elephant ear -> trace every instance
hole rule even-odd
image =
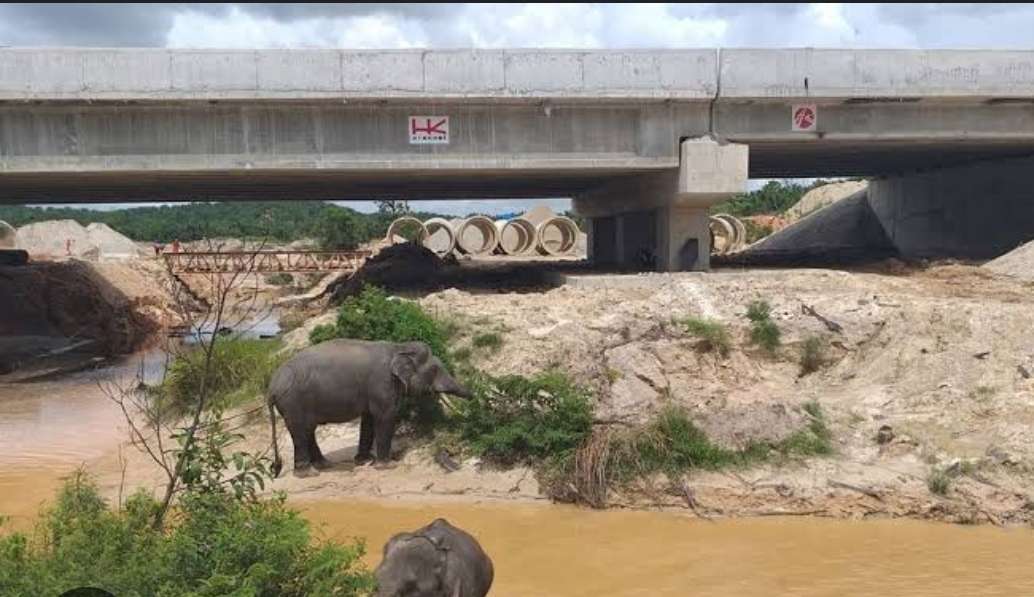
[[[408,394],[411,383],[419,369],[430,357],[430,351],[421,343],[412,342],[399,345],[399,347],[391,361],[390,368],[392,374],[400,385],[403,394]]]

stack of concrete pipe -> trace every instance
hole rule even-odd
[[[433,218],[423,222],[408,216],[395,220],[389,228],[387,239],[392,244],[415,239],[438,255],[443,257],[455,251],[462,254],[482,256],[495,253],[513,256],[520,256],[536,253],[547,256],[569,256],[576,251],[580,230],[570,218],[557,215],[545,206],[539,206],[518,217],[507,220],[493,220],[483,216],[446,220],[442,218]],[[403,227],[414,222],[420,226],[416,239],[405,238],[400,233]]]
[[[741,251],[747,244],[747,233],[745,225],[737,218],[728,214],[717,214],[709,218],[709,226],[711,234],[711,254],[720,255]]]

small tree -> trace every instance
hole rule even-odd
[[[321,247],[326,250],[354,250],[364,238],[363,225],[355,213],[347,209],[335,207],[329,210],[318,225],[315,234]]]
[[[376,201],[378,208],[378,212],[393,219],[410,213],[411,210],[407,201],[401,200],[385,200],[383,201]]]
[[[269,310],[257,301],[259,278],[255,264],[260,252],[266,246],[264,241],[246,249],[246,256],[238,262],[240,269],[228,272],[214,271],[192,281],[198,292],[176,284],[173,289],[174,304],[182,321],[189,321],[196,353],[189,355],[195,364],[190,395],[181,408],[172,408],[172,400],[165,377],[157,388],[146,389],[142,372],[128,384],[112,380],[103,385],[106,395],[121,408],[130,431],[130,438],[134,446],[149,456],[164,475],[164,487],[153,515],[152,524],[155,529],[161,529],[176,497],[181,494],[222,492],[226,491],[240,499],[251,499],[271,476],[269,459],[239,451],[227,455],[227,450],[242,437],[226,426],[221,406],[215,403],[220,373],[216,365],[225,329],[246,330],[248,323],[262,318]],[[184,347],[166,342],[166,377],[171,369],[168,365],[177,359],[187,358]],[[221,247],[207,240],[207,252],[217,252]]]

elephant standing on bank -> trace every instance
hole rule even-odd
[[[295,471],[301,471],[311,465],[321,469],[328,465],[316,442],[315,429],[320,424],[345,422],[361,418],[359,443],[355,461],[359,464],[373,460],[371,451],[376,442],[376,462],[387,463],[390,459],[391,445],[403,396],[446,393],[469,399],[471,393],[454,379],[426,344],[419,342],[398,343],[337,339],[306,348],[281,365],[271,377],[268,395],[274,453],[273,475],[279,475],[282,465],[277,446],[274,406],[283,418],[293,441]]]
[[[491,587],[494,576],[493,563],[474,537],[440,518],[417,531],[400,533],[392,537],[384,546],[383,559],[375,572],[378,584],[377,597],[485,597]]]

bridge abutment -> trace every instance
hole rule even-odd
[[[996,257],[1034,238],[1034,186],[1030,183],[1034,169],[1034,156],[977,162],[970,164],[872,180],[868,192],[869,203],[890,240],[902,256],[910,258],[941,258],[945,257],[983,259]]]
[[[629,176],[575,197],[574,206],[578,213],[588,218],[589,258],[596,263],[662,271],[708,270],[711,244],[707,210],[710,206],[745,190],[748,176],[748,148],[744,145],[717,142],[708,136],[681,141],[679,168],[664,172]]]

